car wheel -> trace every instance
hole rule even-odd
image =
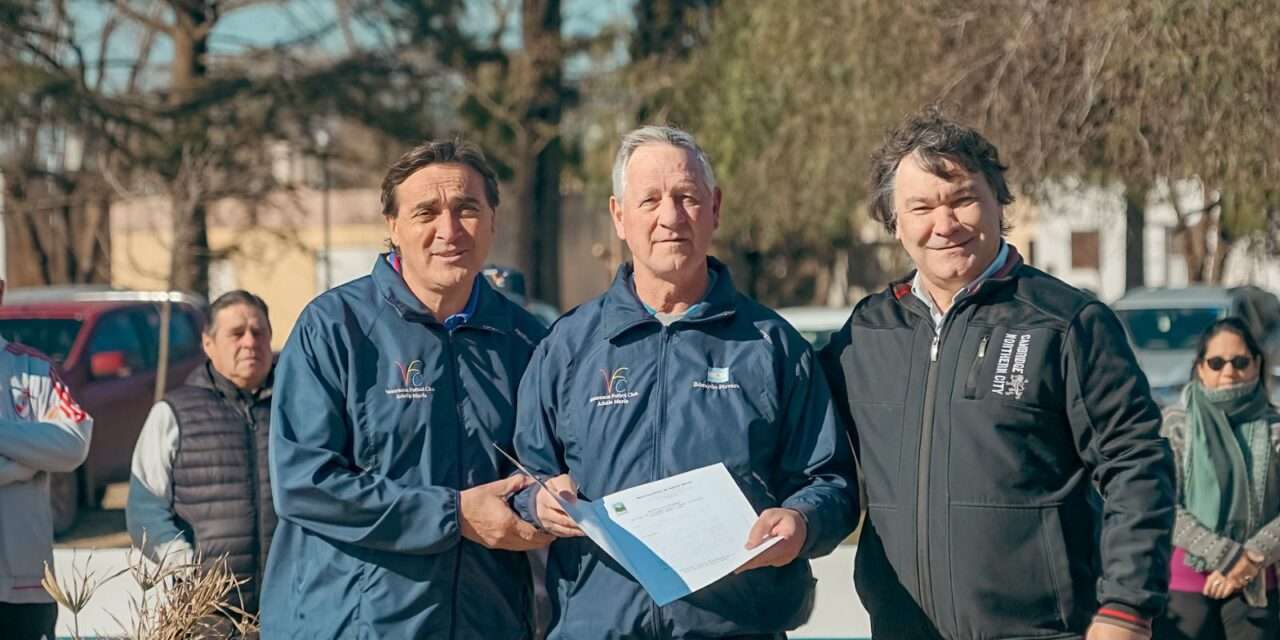
[[[63,534],[74,525],[77,517],[80,498],[80,484],[77,472],[70,473],[52,473],[50,477],[50,489],[53,525],[55,535]]]

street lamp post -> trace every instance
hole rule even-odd
[[[328,149],[330,141],[330,135],[326,129],[317,129],[314,135],[317,148],[320,152],[322,179],[322,219],[324,278],[324,289],[327,290],[333,287],[331,244],[330,203],[330,178]]]

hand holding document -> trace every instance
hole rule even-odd
[[[724,465],[718,463],[607,495],[596,501],[566,500],[545,484],[542,489],[559,501],[561,507],[595,543],[628,571],[659,605],[664,605],[713,583],[781,541],[780,537],[770,538],[750,550],[743,547],[758,516]],[[513,459],[522,472],[529,473]]]

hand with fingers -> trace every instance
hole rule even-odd
[[[525,551],[546,546],[552,540],[552,536],[521,520],[508,504],[507,498],[527,486],[534,481],[523,474],[510,477],[463,490],[459,494],[458,518],[461,535],[465,538],[489,548],[517,551]]]
[[[772,566],[784,566],[792,561],[799,555],[807,536],[807,523],[803,515],[793,509],[781,508],[770,508],[762,512],[750,531],[745,548],[752,549],[760,545],[768,538],[781,537],[782,540],[736,569],[734,573],[741,573],[761,567]]]
[[[544,530],[558,537],[573,537],[585,535],[576,522],[563,508],[558,501],[543,488],[538,489],[535,499],[535,506],[538,518]],[[544,482],[547,488],[555,492],[563,501],[571,503],[576,501],[577,490],[576,486],[567,474],[562,474]]]
[[[1213,599],[1221,600],[1230,597],[1242,588],[1243,584],[1225,575],[1218,571],[1213,571],[1206,580],[1205,586],[1203,590],[1203,595]]]
[[[1250,549],[1246,549],[1225,575],[1225,578],[1236,586],[1237,590],[1242,589],[1258,576],[1261,572],[1264,557],[1259,553]]]

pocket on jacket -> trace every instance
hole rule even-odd
[[[957,627],[961,635],[981,638],[995,628],[1010,636],[1033,636],[1060,633],[1066,630],[1067,611],[1070,604],[1070,589],[1065,546],[1062,541],[1055,507],[1011,507],[972,505],[951,505],[949,522],[951,586]]]
[[[976,399],[980,397],[980,386],[979,381],[983,379],[984,368],[990,346],[991,335],[984,329],[979,339],[974,358],[966,377],[963,395],[964,399]]]

